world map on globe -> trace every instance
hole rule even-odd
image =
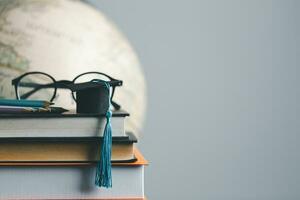
[[[80,1],[72,0],[0,0],[0,98],[15,98],[15,91],[11,84],[11,80],[19,75],[29,71],[40,71],[45,72],[53,76],[57,80],[65,79],[71,80],[79,74],[90,71],[97,71],[106,73],[117,79],[123,80],[124,85],[116,90],[115,98],[122,106],[131,115],[127,123],[126,129],[131,131],[140,132],[143,124],[146,107],[146,86],[145,79],[136,54],[127,40],[118,30],[115,25],[111,22],[100,12],[89,5]],[[72,109],[75,105],[70,95],[61,91],[55,101],[56,105]]]

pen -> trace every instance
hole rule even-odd
[[[7,106],[0,106],[0,113],[30,113],[35,111],[35,109],[28,107],[23,107]]]
[[[5,106],[12,106],[29,107],[42,107],[46,108],[54,104],[52,103],[47,101],[35,100],[22,100],[6,99],[0,99],[0,105]]]

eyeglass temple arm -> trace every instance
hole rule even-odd
[[[115,101],[111,101],[112,106],[117,110],[120,110],[121,108],[121,106],[117,103]]]
[[[25,82],[19,83],[19,86],[26,87],[36,87],[33,90],[29,91],[21,96],[20,98],[22,99],[26,99],[27,98],[33,94],[41,89],[46,88],[51,88],[55,86],[58,88],[70,88],[66,85],[71,83],[73,82],[62,80],[64,81],[59,81],[55,83],[45,84],[45,85],[33,83],[27,83]]]

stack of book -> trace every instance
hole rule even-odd
[[[56,114],[42,114],[37,113],[27,114],[18,113],[4,114],[0,114],[0,199],[145,199],[144,192],[144,167],[147,162],[134,144],[138,141],[132,133],[125,132],[125,118],[130,115],[123,111],[113,112],[111,123],[113,136],[112,145],[112,188],[100,188],[95,185],[96,164],[100,157],[101,145],[101,139],[105,126],[106,120],[105,116],[101,116],[94,114],[78,114],[74,113]]]

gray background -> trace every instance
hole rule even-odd
[[[198,1],[151,0],[147,1],[135,0],[117,1],[89,0],[114,21],[128,38],[138,53],[147,78],[149,100],[146,125],[139,146],[151,163],[146,172],[146,193],[149,199],[200,199],[204,200],[219,199],[233,200],[256,199],[300,199],[300,156],[299,83],[299,16],[300,1],[268,1],[264,0],[248,1],[216,1],[212,0]]]

